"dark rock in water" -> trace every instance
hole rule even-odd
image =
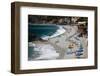
[[[28,42],[37,41],[37,40],[41,40],[42,39],[38,36],[32,33],[29,33],[28,36]]]

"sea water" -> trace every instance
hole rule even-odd
[[[33,34],[35,37],[41,38],[39,37],[46,36],[50,36],[54,34],[57,30],[58,29],[60,28],[56,25],[52,25],[48,24],[50,25],[40,24],[42,25],[38,24],[30,24],[29,23],[28,28],[29,39],[31,39],[28,41],[32,41]]]

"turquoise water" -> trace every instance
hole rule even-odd
[[[47,25],[43,24],[45,25],[41,24],[43,25],[39,24],[29,24],[28,27],[28,32],[29,38],[28,36],[28,41],[31,42],[34,40],[36,40],[36,37],[38,39],[42,37],[43,36],[50,36],[55,33],[57,29],[58,29],[60,28],[56,25]],[[28,59],[29,61],[32,57],[33,59],[39,56],[39,53],[34,50],[34,47],[30,47],[29,45],[28,50]]]
[[[31,40],[34,36],[39,38],[43,36],[50,36],[56,32],[56,31],[59,27],[56,25],[52,25],[48,24],[50,25],[46,24],[48,25],[44,24],[45,25],[41,24],[29,24],[28,27],[29,25],[28,30],[29,38],[30,40],[28,41],[33,41]]]

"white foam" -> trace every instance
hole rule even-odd
[[[52,45],[48,44],[37,44],[35,48],[34,46],[34,50],[39,52],[40,54],[40,56],[34,59],[56,59],[59,55],[56,51]]]
[[[44,36],[40,37],[44,40],[47,40],[51,38],[53,38],[64,33],[65,33],[66,30],[61,26],[58,26],[59,28],[53,35],[49,36]]]

